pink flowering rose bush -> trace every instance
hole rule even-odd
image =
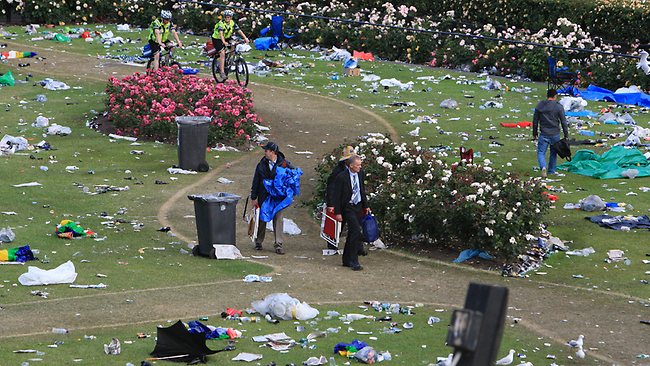
[[[244,143],[249,140],[255,129],[254,123],[260,123],[260,118],[253,112],[253,104],[250,90],[238,86],[235,82],[215,84],[213,80],[200,78],[192,75],[183,75],[181,69],[164,67],[155,72],[137,73],[121,78],[110,77],[106,91],[108,95],[107,107],[108,117],[118,134],[160,141],[175,142],[177,133],[176,116],[206,116],[212,118],[208,140],[209,145],[213,146],[218,142]]]

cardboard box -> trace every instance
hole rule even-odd
[[[360,68],[346,68],[345,71],[345,76],[360,76]]]

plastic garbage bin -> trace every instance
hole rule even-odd
[[[203,172],[209,171],[209,166],[206,160],[206,153],[209,129],[210,117],[198,116],[181,116],[175,118],[178,129],[177,141],[178,149],[178,155],[179,167],[182,169]]]
[[[192,253],[196,255],[208,256],[215,259],[215,251],[212,244],[225,244],[236,245],[236,207],[238,202],[241,197],[233,194],[222,192],[216,193],[197,195],[189,195],[188,198],[194,202],[196,227],[197,227],[198,245],[194,246]]]

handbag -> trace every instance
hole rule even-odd
[[[380,233],[377,221],[373,215],[370,213],[363,217],[361,223],[365,242],[371,243],[379,239]]]
[[[572,155],[568,141],[566,138],[564,138],[559,140],[559,141],[552,145],[553,148],[556,152],[558,156],[568,161],[571,161]]]

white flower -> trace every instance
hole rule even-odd
[[[477,197],[476,195],[468,195],[466,198],[466,200],[472,202],[472,201],[476,201]]]
[[[507,219],[505,220],[511,220],[513,216],[513,211],[512,213],[511,211],[507,213],[505,218]]]
[[[494,234],[493,230],[487,227],[484,228],[484,229],[487,235],[489,236],[493,236]]]
[[[476,201],[477,203],[478,204],[482,206],[485,206],[485,201],[481,200]]]
[[[421,163],[422,165],[422,160],[420,156],[417,156],[415,160],[416,164],[420,165]]]
[[[514,237],[511,237],[509,240],[510,243],[514,245],[514,243],[515,245],[517,241],[516,240]]]
[[[449,195],[454,196],[458,193],[457,190],[454,190],[449,193],[451,194]]]
[[[397,194],[393,193],[390,195],[391,199],[396,199],[396,195]]]
[[[477,191],[477,195],[483,195],[484,191],[482,188],[479,188]]]
[[[410,206],[409,204],[409,209],[411,209],[415,208],[415,204],[411,204]]]
[[[378,156],[376,160],[378,164],[383,165],[384,161],[384,157],[380,156]]]

